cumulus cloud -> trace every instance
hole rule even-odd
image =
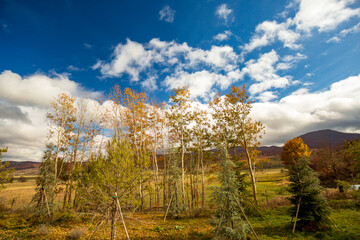
[[[242,73],[249,75],[252,79],[256,81],[257,83],[251,85],[249,89],[250,94],[255,95],[270,89],[273,88],[284,88],[292,84],[292,76],[280,76],[276,73],[277,69],[276,68],[276,64],[279,60],[279,55],[273,49],[272,51],[261,55],[259,59],[257,60],[252,59],[245,63],[245,67],[242,69]]]
[[[178,71],[173,75],[166,78],[163,84],[170,89],[188,86],[193,98],[200,98],[208,102],[218,92],[214,88],[215,86],[224,89],[228,88],[230,84],[242,78],[242,74],[238,71],[234,71],[230,72],[226,75],[221,74],[217,73],[213,73],[203,70],[192,73],[190,73],[183,71]]]
[[[161,21],[165,21],[171,23],[174,21],[175,17],[175,10],[172,9],[168,6],[164,6],[159,12],[159,18]]]
[[[26,77],[22,77],[19,75],[8,70],[4,70],[0,75],[0,99],[4,99],[13,104],[27,106],[32,106],[45,107],[49,106],[49,102],[57,95],[62,92],[68,93],[74,96],[93,95],[100,95],[100,92],[88,92],[78,84],[70,79],[68,74],[59,74],[53,73],[53,77],[38,73]]]
[[[228,8],[227,4],[222,4],[218,6],[215,13],[216,13],[217,16],[227,24],[228,22],[232,22],[233,20],[233,15],[232,17],[233,11],[233,10],[229,8]]]
[[[281,23],[277,23],[276,21],[265,21],[256,26],[255,33],[251,38],[250,42],[246,44],[242,47],[245,52],[250,52],[255,49],[263,47],[268,45],[272,43],[277,40],[283,42],[284,47],[292,49],[297,49],[301,47],[301,45],[295,42],[300,38],[300,34],[294,31],[289,29],[291,22],[289,21]]]
[[[6,101],[2,100],[0,100],[0,119],[10,119],[28,123],[31,121],[28,118],[28,117],[27,113],[22,112],[22,111],[18,106],[14,105],[11,104]]]
[[[47,128],[46,114],[49,110],[50,103],[59,93],[64,92],[75,97],[85,96],[94,97],[101,95],[101,93],[86,90],[77,83],[69,79],[69,74],[58,74],[54,73],[47,75],[40,73],[36,73],[29,76],[21,76],[6,69],[0,75],[0,147],[9,147],[9,150],[4,157],[5,160],[32,161],[40,161],[42,153],[45,143]]]
[[[282,144],[291,138],[305,133],[311,131],[328,128],[343,131],[353,132],[355,131],[359,132],[360,121],[358,116],[360,115],[360,105],[358,104],[360,100],[360,75],[352,76],[332,84],[329,89],[311,93],[306,88],[302,88],[276,102],[259,102],[253,104],[252,117],[263,122],[266,126],[267,133],[264,137],[264,144]]]
[[[295,8],[295,5],[299,6],[294,18],[288,18],[282,22],[272,21],[265,21],[257,25],[254,33],[249,42],[242,46],[243,51],[243,55],[256,49],[267,46],[277,41],[282,42],[284,47],[292,49],[298,49],[302,46],[298,42],[311,33],[312,30],[317,30],[320,32],[325,32],[333,30],[342,23],[349,20],[351,18],[360,16],[360,8],[351,8],[350,5],[354,3],[354,0],[319,0],[315,1],[309,0],[295,0],[291,2],[291,8]],[[339,42],[340,40],[339,35],[328,40],[327,42]],[[354,29],[348,31],[358,31],[359,26],[354,26]],[[288,6],[283,14],[287,15],[289,6]]]
[[[298,29],[309,33],[312,29],[316,29],[321,32],[329,31],[334,29],[341,23],[346,21],[355,16],[360,16],[360,8],[354,9],[347,7],[355,2],[354,0],[319,0],[315,1],[309,0],[300,0],[299,10],[293,20],[296,25],[297,30]]]
[[[191,47],[186,43],[178,43],[174,41],[169,42],[160,40],[155,38],[144,44],[137,43],[128,39],[125,44],[119,44],[112,55],[110,62],[98,61],[93,67],[93,69],[99,69],[104,77],[119,77],[126,73],[129,76],[131,81],[139,81],[142,86],[150,90],[155,90],[158,84],[155,82],[161,74],[164,80],[163,85],[170,89],[174,88],[179,85],[179,79],[183,79],[188,85],[195,86],[199,80],[196,78],[200,76],[206,87],[202,88],[191,88],[192,92],[194,96],[208,99],[207,93],[212,92],[216,84],[220,86],[226,86],[239,79],[238,67],[239,57],[231,46],[213,46],[207,50]],[[209,73],[205,78],[205,72]]]
[[[233,33],[229,30],[227,30],[222,33],[220,33],[214,36],[213,39],[219,41],[224,41],[229,39],[232,34]]]
[[[264,102],[268,102],[277,98],[279,97],[273,92],[269,91],[264,91],[266,92],[263,92],[260,94],[259,95],[257,98],[259,101]]]

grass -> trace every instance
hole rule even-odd
[[[331,204],[334,208],[329,216],[332,220],[342,231],[337,231],[330,227],[320,232],[306,232],[298,231],[292,235],[291,217],[287,215],[289,206],[285,199],[289,194],[286,190],[288,182],[286,173],[280,169],[271,169],[264,172],[259,171],[256,175],[258,183],[258,193],[262,218],[257,214],[248,214],[249,219],[260,239],[360,239],[360,213],[355,204],[348,199],[332,199]],[[81,239],[88,239],[94,230],[98,220],[85,215],[77,216],[70,212],[60,212],[54,215],[53,223],[40,227],[31,217],[31,208],[27,212],[21,208],[27,206],[34,193],[35,179],[30,176],[27,182],[15,182],[0,192],[0,197],[6,198],[9,205],[13,197],[18,197],[17,208],[14,212],[0,212],[0,239],[68,239],[74,229],[82,229]],[[148,212],[136,213],[125,218],[131,239],[212,239],[214,229],[210,223],[215,211],[210,209],[198,217],[185,217],[181,219],[167,219],[164,224],[162,212]],[[92,239],[110,239],[110,222],[105,222]],[[125,236],[121,222],[117,222],[117,238],[122,240]],[[206,192],[207,196],[207,206],[211,208],[210,196],[213,190],[209,187]],[[217,185],[216,181],[212,181],[212,185]]]

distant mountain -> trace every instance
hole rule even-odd
[[[5,170],[10,168],[14,168],[15,170],[15,171],[31,169],[39,169],[41,165],[41,163],[39,162],[24,161],[20,162],[14,161],[10,161],[9,164],[9,166],[1,170]]]
[[[311,149],[317,149],[326,146],[335,146],[343,144],[347,140],[352,140],[360,138],[360,134],[352,133],[345,133],[327,129],[324,130],[321,130],[307,133],[300,136],[303,140],[309,147]],[[266,156],[278,155],[282,152],[282,147],[274,146],[267,147],[263,146],[258,148],[262,154]],[[242,152],[242,149],[237,146],[236,151]]]
[[[332,130],[328,129],[324,129],[326,130],[321,130],[308,133],[305,134],[300,136],[303,140],[309,147],[310,149],[314,149],[319,148],[326,146],[335,146],[343,144],[346,140],[352,140],[360,138],[360,134],[352,133],[345,133]]]

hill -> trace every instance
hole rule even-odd
[[[320,148],[326,146],[335,146],[343,144],[346,140],[352,140],[360,138],[360,134],[352,133],[345,133],[332,130],[328,129],[325,129],[304,134],[300,136],[303,140],[309,147],[311,149],[315,149]]]

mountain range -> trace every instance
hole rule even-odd
[[[324,130],[321,130],[307,133],[300,136],[309,147],[311,149],[316,149],[327,146],[335,146],[343,144],[347,140],[360,139],[360,134],[354,133],[347,133],[326,129]],[[20,162],[10,161],[10,164],[8,168],[15,168],[16,171],[25,170],[37,169],[41,166],[39,162],[30,162],[28,161],[24,162]],[[265,147],[265,146],[259,148],[263,155],[268,156],[273,155],[271,156],[278,155],[282,151],[282,147],[276,146],[271,146]],[[239,150],[241,149],[236,149]]]

